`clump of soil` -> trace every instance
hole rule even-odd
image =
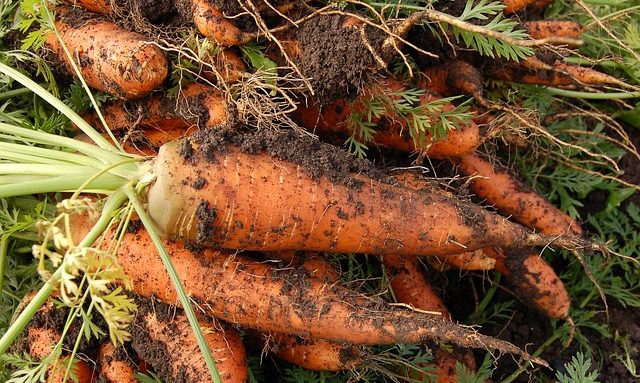
[[[304,74],[311,78],[311,83],[317,94],[317,99],[324,104],[355,94],[365,81],[366,73],[375,72],[379,65],[367,45],[368,44],[378,55],[383,41],[386,36],[378,29],[368,26],[364,27],[364,35],[361,31],[361,27],[344,27],[345,17],[338,15],[316,17],[304,23],[296,35],[302,52],[301,59],[301,69]]]

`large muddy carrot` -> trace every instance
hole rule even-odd
[[[535,234],[505,218],[436,190],[430,193],[415,191],[378,181],[364,175],[348,172],[355,163],[345,154],[311,139],[297,139],[294,133],[257,132],[243,137],[245,151],[204,134],[197,134],[194,138],[163,145],[155,161],[155,181],[148,190],[148,211],[164,237],[228,248],[266,251],[303,249],[313,251],[329,251],[350,253],[432,255],[453,254],[493,245],[537,246],[555,243],[572,247],[586,242],[573,243],[574,238],[551,238]],[[373,168],[364,167],[359,172],[374,172]]]
[[[175,308],[157,303],[143,302],[138,301],[139,311],[135,323],[137,331],[132,338],[132,346],[141,358],[151,365],[159,376],[167,381],[182,381],[191,383],[210,382],[210,375],[206,364],[185,314],[180,310],[176,312]],[[247,381],[248,377],[247,363],[243,343],[237,331],[226,326],[219,322],[199,319],[199,323],[216,365],[221,381],[225,383],[242,383]]]
[[[340,286],[327,284],[313,279],[303,280],[291,276],[291,271],[272,268],[262,262],[253,261],[242,256],[206,249],[195,255],[179,242],[164,242],[165,246],[186,291],[211,315],[229,322],[267,332],[282,332],[356,344],[370,344],[417,343],[427,339],[437,339],[462,346],[495,349],[530,357],[509,343],[481,335],[475,332],[415,311],[391,306],[379,299],[365,296]],[[165,302],[178,302],[177,295],[162,262],[155,252],[149,234],[139,229],[137,233],[125,233],[117,253],[117,257],[124,271],[131,279],[135,292],[146,297],[154,296]],[[76,231],[89,230],[87,223],[78,220],[73,223]]]
[[[148,41],[143,35],[125,30],[113,23],[96,18],[89,19],[77,9],[68,7],[57,7],[56,12],[56,27],[89,86],[101,91],[120,97],[129,99],[144,96],[161,85],[166,79],[168,72],[168,62],[162,50]],[[65,65],[70,74],[75,74],[69,59],[63,49],[62,45],[54,33],[50,33],[45,43]]]
[[[547,200],[504,170],[497,170],[487,161],[477,154],[470,154],[461,157],[456,161],[460,170],[469,176],[474,176],[471,180],[471,188],[474,193],[504,214],[510,216],[522,224],[546,234],[553,235],[561,235],[567,233],[578,236],[582,234],[581,229],[577,222],[561,211]]]
[[[481,144],[482,140],[478,126],[471,121],[458,129],[449,131],[445,140],[434,140],[429,132],[425,132],[423,136],[416,134],[415,138],[411,136],[406,122],[396,116],[391,115],[387,118],[372,116],[372,122],[376,125],[371,144],[410,152],[415,151],[424,151],[429,156],[435,158],[445,158],[460,155],[471,152]],[[377,85],[369,87],[353,100],[340,99],[324,106],[317,104],[308,107],[300,105],[296,113],[302,124],[306,129],[321,135],[336,134],[342,134],[346,136],[353,134],[353,125],[349,123],[353,115],[364,114],[367,109],[366,104],[375,98],[386,97],[391,92],[406,88],[401,82],[391,79],[382,79]],[[439,98],[427,90],[419,99],[422,105],[432,102]],[[453,105],[446,105],[442,111],[448,112],[454,109]]]

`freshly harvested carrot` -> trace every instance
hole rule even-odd
[[[186,85],[175,99],[169,98],[164,95],[155,95],[139,100],[126,102],[122,101],[113,102],[103,106],[101,110],[107,124],[112,131],[127,130],[133,126],[152,127],[159,131],[181,130],[187,131],[196,128],[212,128],[228,123],[231,119],[231,113],[220,91],[214,88],[195,83]],[[94,126],[103,126],[95,112],[85,116],[85,120]]]
[[[329,251],[351,253],[418,255],[453,254],[493,245],[543,246],[554,243],[574,248],[588,244],[573,237],[546,237],[531,232],[505,218],[436,190],[428,193],[407,189],[348,172],[349,167],[355,165],[352,159],[329,145],[323,145],[312,139],[296,138],[296,133],[266,132],[260,131],[243,136],[245,153],[235,146],[223,143],[223,136],[212,137],[210,132],[203,132],[188,139],[164,145],[160,150],[153,169],[155,180],[147,193],[148,211],[164,237],[226,248],[264,251],[289,250]],[[328,155],[334,159],[328,167],[318,166]],[[373,174],[374,169],[364,167],[358,171]],[[297,155],[305,152],[304,160]]]
[[[56,8],[56,27],[89,86],[104,92],[127,99],[142,97],[160,86],[166,79],[168,72],[168,62],[162,50],[147,41],[143,35],[125,30],[113,23],[96,18],[90,19],[78,9],[60,6]],[[53,32],[47,36],[46,44],[65,65],[69,73],[76,75],[70,61],[64,52],[62,45]]]
[[[505,6],[503,13],[507,14],[511,14],[519,11],[525,8],[525,7],[529,7],[534,10],[538,10],[544,8],[552,2],[552,0],[502,0]]]
[[[544,261],[538,252],[521,249],[503,250],[496,248],[489,248],[485,251],[497,260],[495,269],[506,276],[517,289],[517,295],[527,303],[550,318],[569,320],[569,311],[571,303],[567,290],[551,266]]]
[[[490,163],[477,154],[468,154],[455,160],[461,171],[469,176],[474,176],[471,181],[471,190],[479,197],[484,199],[502,213],[511,217],[519,223],[549,235],[555,235],[570,234],[579,236],[583,233],[577,222],[557,208],[546,199],[516,179],[505,171],[496,170]]]
[[[291,277],[291,271],[274,269],[264,263],[247,259],[239,254],[225,253],[207,248],[196,256],[179,242],[165,242],[164,245],[171,257],[176,271],[191,299],[202,302],[201,306],[217,318],[266,332],[282,332],[356,344],[371,344],[416,343],[428,339],[438,339],[465,347],[475,347],[495,349],[524,356],[529,359],[528,355],[509,343],[481,335],[447,322],[411,310],[390,306],[380,299],[365,296],[340,286],[326,284],[314,279],[301,280]],[[153,246],[149,234],[139,229],[137,233],[125,233],[117,253],[119,263],[132,282],[135,292],[146,297],[154,296],[165,302],[178,302],[177,295],[160,258],[151,250]],[[89,223],[81,217],[72,224],[78,236],[90,229]]]
[[[524,26],[531,38],[538,39],[542,39],[552,37],[565,37],[578,39],[583,30],[582,26],[577,22],[573,21],[555,20],[537,20],[535,21],[528,21],[524,22]]]
[[[213,4],[212,0],[192,0],[193,6],[193,19],[197,28],[204,36],[209,37],[218,43],[225,46],[243,45],[250,40],[250,36],[239,28],[223,14],[221,10]]]
[[[166,381],[182,381],[191,383],[210,382],[210,376],[209,371],[186,316],[182,311],[175,312],[175,308],[157,303],[138,303],[139,311],[135,324],[138,331],[132,338],[132,346],[139,356],[153,367],[157,374]],[[247,363],[243,344],[239,335],[235,330],[215,321],[211,321],[200,318],[199,323],[216,365],[221,381],[227,383],[242,383],[247,381],[248,377]]]
[[[382,259],[390,278],[390,285],[398,302],[409,304],[418,309],[428,311],[439,312],[442,320],[451,321],[451,316],[444,303],[423,275],[421,263],[417,257],[400,257],[396,255],[385,255]],[[441,347],[437,347],[433,365],[434,369],[433,375],[437,378],[437,383],[454,383],[458,381],[455,372],[456,361],[461,361],[471,369],[476,369],[475,360],[472,353],[468,350],[458,350],[451,352],[447,351]],[[423,377],[421,372],[417,377],[422,382]]]
[[[450,96],[463,94],[471,96],[475,98],[481,98],[483,94],[483,79],[482,75],[475,67],[463,60],[449,60],[437,65],[427,68],[422,71],[424,78],[420,80],[419,85],[436,93],[443,96]]]
[[[134,375],[134,369],[126,358],[122,358],[116,350],[112,343],[108,342],[101,345],[98,352],[98,361],[100,376],[110,383],[137,383],[138,381]]]
[[[535,57],[530,57],[517,64],[494,66],[491,75],[503,80],[528,84],[537,85],[555,86],[606,85],[616,85],[628,89],[630,85],[616,78],[593,69],[570,64],[558,61],[552,64],[547,64]]]
[[[214,57],[213,65],[217,72],[222,78],[218,78],[211,68],[204,68],[203,75],[208,81],[215,82],[221,80],[228,84],[236,83],[238,81],[247,73],[247,66],[240,56],[240,55],[228,48],[223,48]]]
[[[473,151],[479,146],[482,140],[478,126],[473,122],[460,127],[460,129],[449,131],[445,140],[434,141],[429,133],[425,133],[424,146],[410,136],[408,128],[400,119],[383,119],[373,116],[372,121],[376,126],[372,144],[409,152],[417,150],[426,152],[428,156],[439,159],[462,155]],[[367,89],[353,101],[340,99],[322,107],[318,104],[307,107],[299,105],[296,115],[305,129],[321,135],[340,133],[350,135],[354,132],[349,122],[352,113],[359,113],[366,110],[366,104],[373,97],[404,88],[404,83],[391,79],[383,79],[377,86]],[[428,91],[420,99],[420,104],[426,104],[439,98]],[[454,108],[452,104],[443,108],[444,112],[450,111]]]

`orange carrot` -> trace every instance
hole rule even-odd
[[[111,0],[66,0],[66,2],[74,5],[79,6],[92,12],[108,14],[112,12]]]
[[[539,253],[520,249],[508,250],[504,252],[497,248],[487,248],[486,252],[496,259],[495,269],[506,276],[516,289],[517,296],[550,318],[563,319],[569,319],[570,298],[564,285],[555,272],[541,257]]]
[[[394,294],[398,302],[409,304],[421,310],[439,312],[443,321],[451,321],[451,316],[443,301],[433,289],[423,274],[420,262],[416,257],[410,258],[393,255],[387,255],[383,257],[383,262],[390,277],[390,283]],[[433,368],[435,367],[433,375],[437,378],[437,383],[456,383],[458,378],[455,372],[456,361],[461,361],[471,369],[475,369],[475,361],[472,353],[468,350],[458,350],[451,352],[447,351],[441,347],[437,347]],[[421,382],[424,378],[421,372],[417,377]]]
[[[549,20],[537,20],[535,21],[528,21],[524,23],[524,26],[531,38],[538,39],[542,39],[552,37],[559,37],[578,38],[583,30],[582,26],[577,22],[573,21]]]
[[[220,91],[214,88],[193,83],[184,87],[175,99],[169,98],[164,95],[154,95],[140,100],[125,102],[121,101],[113,102],[103,106],[101,110],[107,124],[112,131],[121,130],[127,130],[138,125],[142,127],[152,127],[162,131],[181,129],[185,131],[185,135],[190,128],[194,132],[198,128],[214,128],[229,122],[231,118],[231,113]],[[103,126],[95,112],[84,117],[92,126]]]
[[[137,383],[138,381],[134,375],[134,369],[126,358],[121,358],[112,343],[108,342],[102,344],[99,349],[97,362],[100,367],[100,376],[110,383]]]
[[[227,253],[206,249],[196,256],[178,242],[165,242],[164,245],[171,257],[176,271],[191,299],[202,302],[201,306],[210,314],[218,318],[262,331],[286,332],[341,342],[360,344],[416,343],[426,339],[438,339],[463,346],[496,349],[530,358],[527,354],[508,343],[478,334],[450,323],[410,310],[390,306],[379,299],[364,296],[339,286],[333,286],[311,279],[297,283],[289,270],[276,270],[261,262],[252,261],[238,254]],[[149,250],[153,248],[149,234],[139,229],[137,233],[124,233],[117,256],[124,271],[130,278],[136,292],[144,296],[155,296],[166,302],[178,302],[177,295],[159,257]],[[77,230],[89,231],[90,225],[77,219],[73,226]],[[149,361],[148,357],[142,355],[143,359]]]
[[[435,66],[427,68],[422,71],[424,78],[418,83],[422,87],[443,96],[451,96],[464,94],[478,98],[483,96],[483,78],[480,72],[472,65],[462,60],[450,60]]]
[[[474,176],[471,182],[471,189],[479,197],[484,199],[490,204],[497,208],[500,212],[529,227],[550,235],[559,235],[568,233],[578,236],[582,234],[581,228],[573,219],[565,214],[543,197],[538,194],[506,172],[497,170],[489,163],[477,154],[470,154],[461,157],[456,161],[461,171],[470,176]]]
[[[128,99],[141,97],[160,86],[166,79],[168,72],[168,62],[162,50],[147,41],[143,35],[125,30],[113,23],[96,18],[78,22],[77,18],[86,16],[78,15],[79,9],[58,6],[55,24],[64,42],[88,84],[95,89]],[[70,74],[75,74],[69,59],[64,52],[62,45],[53,32],[47,36],[46,44],[65,65]]]
[[[449,131],[445,140],[434,141],[428,131],[423,138],[424,145],[420,144],[420,140],[415,140],[410,136],[408,128],[402,120],[396,118],[384,119],[373,116],[372,121],[376,126],[372,144],[410,152],[417,150],[425,150],[428,156],[439,159],[466,154],[474,150],[479,146],[482,140],[477,125],[472,122],[456,130]],[[382,79],[379,84],[367,89],[353,101],[339,100],[322,107],[318,104],[307,107],[300,105],[296,113],[303,127],[308,130],[323,135],[341,133],[349,135],[353,134],[353,127],[349,123],[352,113],[360,113],[366,110],[366,104],[374,97],[404,88],[404,84],[392,79]],[[438,97],[428,91],[420,99],[420,103],[424,104],[435,101]],[[453,110],[453,105],[448,105],[443,108],[444,113]]]
[[[205,36],[211,38],[221,45],[227,46],[242,45],[249,41],[249,35],[233,24],[211,0],[192,0],[193,4],[193,20],[198,30]]]
[[[139,311],[136,321],[137,334],[132,336],[132,346],[141,358],[150,364],[159,376],[167,381],[184,381],[192,383],[210,382],[210,375],[205,361],[201,354],[196,340],[186,316],[182,311],[176,312],[175,308],[155,302],[140,303],[138,302]],[[248,378],[248,372],[244,346],[239,335],[235,330],[225,326],[218,322],[205,320],[201,318],[199,322],[212,355],[222,382],[229,383],[239,383],[246,382]]]
[[[525,8],[525,7],[529,7],[533,10],[538,10],[543,8],[550,4],[553,0],[503,0],[505,7],[502,11],[506,14],[509,14],[517,12]]]
[[[436,190],[426,193],[387,184],[362,175],[351,174],[347,170],[352,160],[347,158],[341,171],[336,168],[338,159],[345,160],[346,154],[313,140],[298,139],[294,133],[257,132],[244,136],[245,148],[255,154],[243,153],[238,147],[221,143],[222,136],[214,139],[202,133],[191,139],[166,144],[160,150],[153,169],[155,180],[148,192],[148,211],[162,234],[167,238],[216,245],[226,248],[267,251],[303,249],[313,251],[329,251],[350,253],[430,255],[453,254],[493,245],[537,246],[555,243],[571,247],[586,245],[585,241],[574,242],[575,238],[555,237],[551,238],[534,234],[505,218]],[[322,156],[335,156],[330,169],[317,166]],[[305,153],[305,167],[292,162],[300,151]],[[283,159],[270,156],[261,150],[267,150]],[[261,192],[255,192],[258,184]]]
[[[484,249],[478,249],[471,252],[466,252],[458,254],[427,257],[425,257],[425,261],[435,268],[440,269],[453,268],[461,270],[492,270],[495,266],[495,260],[485,253]]]

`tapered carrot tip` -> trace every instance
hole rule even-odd
[[[67,47],[88,85],[95,89],[117,96],[128,99],[138,98],[159,87],[168,76],[168,62],[162,50],[148,41],[143,35],[125,30],[113,23],[96,18],[90,19],[77,8],[59,7],[57,11],[56,27],[60,33],[62,40]],[[50,33],[47,37],[46,44],[66,66],[68,72],[75,75],[75,71],[62,45],[54,33]]]

